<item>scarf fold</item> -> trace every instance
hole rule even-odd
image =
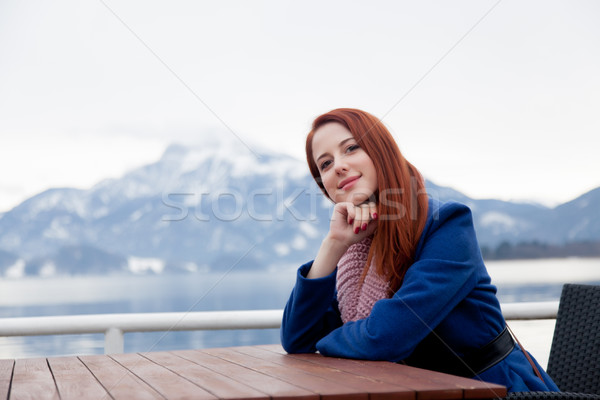
[[[365,318],[370,314],[372,308],[376,301],[389,297],[388,291],[389,287],[389,282],[376,272],[375,266],[373,260],[370,265],[364,280],[361,280],[368,256],[369,251],[372,241],[372,237],[368,237],[357,243],[351,245],[339,261],[336,278],[336,282],[338,305],[343,323],[354,321]]]

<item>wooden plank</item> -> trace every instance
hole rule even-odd
[[[249,356],[235,351],[234,348],[224,348],[220,349],[205,349],[203,352],[226,360],[284,381],[312,392],[320,394],[321,399],[345,399],[368,400],[368,393],[362,389],[358,390],[323,378],[323,377],[307,373],[301,370],[290,368],[283,368],[278,364],[262,359]]]
[[[14,364],[15,364],[14,360],[2,359],[0,362],[0,399],[8,399],[9,390],[13,372]]]
[[[303,389],[291,384],[253,370],[211,355],[200,350],[173,351],[174,355],[175,354],[205,367],[220,374],[228,376],[245,385],[265,393],[274,398],[285,400],[286,399],[292,399],[319,400],[319,395]]]
[[[127,400],[134,399],[138,400],[153,399],[164,399],[161,395],[131,372],[109,357],[104,355],[93,355],[91,356],[80,356],[79,358],[94,375],[96,378],[115,400]]]
[[[368,393],[370,399],[386,400],[388,399],[409,400],[416,399],[416,393],[411,389],[394,384],[378,381],[376,379],[343,371],[292,357],[255,346],[245,346],[243,347],[234,347],[235,351],[278,364],[285,368],[299,370],[348,387],[358,391],[359,390]]]
[[[451,387],[455,387],[461,389],[465,398],[502,398],[506,396],[506,388],[501,385],[485,382],[481,380],[466,378],[443,373],[416,368],[403,365],[398,365],[403,368],[403,374],[410,377],[425,378],[432,382]]]
[[[169,399],[186,399],[191,398],[201,400],[213,400],[217,398],[209,392],[167,369],[138,354],[131,353],[127,354],[114,354],[109,356],[132,372],[151,386],[163,396]]]
[[[54,377],[58,391],[62,400],[74,399],[77,400],[84,398],[91,398],[98,399],[109,398],[108,393],[102,386],[94,376],[78,358],[74,357],[55,357],[47,359]]]
[[[409,377],[420,379],[426,379],[435,384],[440,384],[444,386],[454,387],[463,391],[464,398],[500,398],[506,396],[506,389],[504,386],[486,382],[479,380],[460,377],[428,370],[425,374],[420,373],[421,369],[404,366],[398,365],[407,368],[404,373]],[[263,345],[254,347],[280,354],[287,354],[280,345]]]
[[[425,379],[421,377],[407,376],[403,375],[403,371],[398,369],[404,366],[389,362],[381,361],[368,361],[344,359],[331,357],[325,357],[318,354],[294,354],[289,357],[298,358],[322,365],[359,375],[374,377],[378,380],[406,387],[418,392],[417,396],[419,400],[459,399],[463,398],[463,390],[458,388],[452,388],[442,384]]]
[[[164,352],[153,352],[151,353],[142,353],[141,355],[189,380],[195,384],[203,388],[220,399],[226,399],[230,400],[245,399],[267,400],[271,398],[264,393],[239,382],[232,378],[215,372],[207,368],[172,353]]]
[[[10,400],[31,399],[47,400],[46,399],[59,400],[59,395],[46,359],[44,358],[32,358],[30,359],[19,359],[15,361],[11,391],[10,396]]]
[[[274,352],[277,352],[281,354],[287,354],[287,353],[280,344],[268,344],[264,345],[259,345],[255,346],[255,347]]]

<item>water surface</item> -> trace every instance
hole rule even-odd
[[[295,270],[288,268],[254,272],[216,272],[185,275],[28,278],[13,280],[3,280],[0,284],[0,317],[15,317],[114,313],[183,312],[221,310],[282,309],[295,281]],[[567,258],[563,259],[503,261],[488,262],[487,266],[493,281],[498,286],[498,296],[501,302],[543,301],[558,300],[563,282],[600,283],[600,259]],[[134,352],[279,343],[279,333],[277,329],[260,330],[130,333],[125,334],[125,352]],[[102,334],[53,336],[0,338],[0,358],[13,358],[81,354],[103,354],[104,338]],[[531,338],[520,338],[527,342]]]

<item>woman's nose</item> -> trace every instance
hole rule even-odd
[[[348,171],[348,167],[347,163],[341,160],[337,160],[335,164],[335,172],[338,174],[340,174]]]

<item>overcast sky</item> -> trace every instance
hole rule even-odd
[[[212,132],[237,136],[251,147],[262,146],[303,159],[304,139],[313,117],[337,107],[360,107],[382,118],[393,133],[406,157],[435,183],[451,186],[472,197],[533,200],[552,205],[573,199],[600,184],[600,1],[373,1],[369,2],[199,1],[56,1],[2,0],[0,8],[0,213],[48,187],[65,186],[87,188],[102,179],[119,176],[128,170],[157,159],[170,142],[194,143]]]

